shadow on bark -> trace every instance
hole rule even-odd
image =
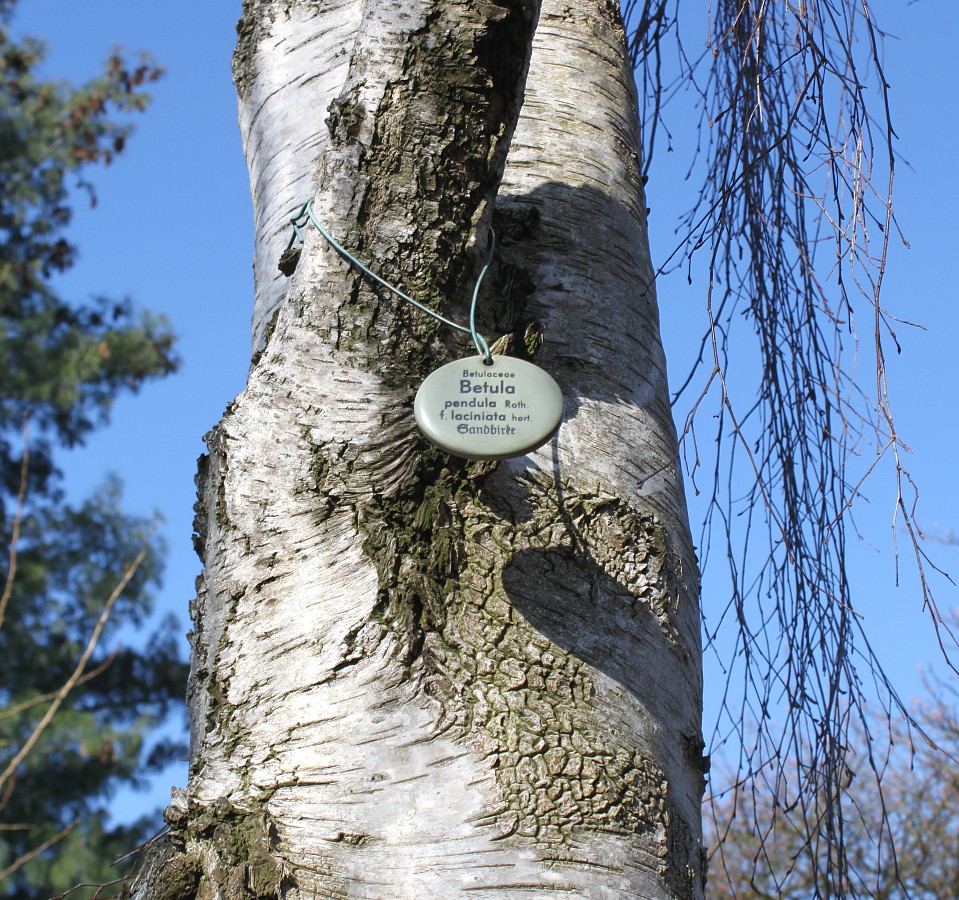
[[[566,405],[564,421],[571,422],[586,411],[584,400],[616,407],[617,413],[605,425],[627,472],[639,475],[673,466],[675,459],[675,430],[669,412],[665,365],[659,338],[659,323],[646,240],[643,190],[639,182],[612,186],[625,202],[595,187],[547,181],[528,193],[499,195],[494,220],[501,252],[480,309],[483,328],[512,332],[519,356],[526,351],[561,384]],[[647,663],[675,650],[648,602],[628,582],[614,578],[589,551],[564,505],[559,459],[553,439],[553,476],[571,545],[518,551],[502,575],[505,588],[515,606],[541,634],[643,698],[656,689]],[[525,521],[530,513],[519,492],[495,475],[490,483],[491,505],[518,521]],[[642,436],[643,448],[631,446],[631,436]]]
[[[534,628],[550,641],[614,680],[631,693],[646,700],[655,695],[656,685],[649,667],[639,663],[661,654],[665,643],[659,624],[652,612],[590,557],[562,546],[545,549],[529,549],[518,552],[503,573],[503,585],[514,606]]]
[[[492,220],[499,247],[494,265],[480,296],[478,319],[481,330],[494,339],[504,332],[513,334],[511,354],[532,356],[560,381],[567,402],[567,420],[575,417],[584,398],[621,405],[660,406],[668,411],[668,398],[651,264],[648,257],[642,189],[636,184],[633,203],[624,202],[597,188],[548,181],[526,194],[500,194]],[[667,433],[674,434],[671,420],[666,420]]]

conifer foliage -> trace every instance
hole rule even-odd
[[[83,304],[58,295],[51,280],[74,264],[75,250],[69,239],[71,204],[96,200],[88,175],[96,165],[108,165],[127,143],[130,114],[146,108],[145,87],[161,74],[148,62],[132,65],[114,54],[99,78],[80,86],[40,79],[35,73],[45,51],[37,40],[13,41],[8,30],[16,2],[0,0],[0,544],[0,749],[0,897],[47,899],[82,881],[107,881],[123,873],[111,868],[113,858],[134,846],[146,825],[111,829],[104,807],[118,785],[133,783],[149,768],[163,766],[178,749],[163,743],[147,751],[149,731],[182,696],[185,673],[168,623],[146,643],[148,650],[129,649],[115,633],[145,626],[159,572],[160,542],[147,521],[122,513],[118,485],[111,482],[80,506],[67,503],[54,455],[57,448],[75,446],[107,419],[113,398],[175,368],[171,333],[163,320],[136,312],[129,303],[100,300]]]

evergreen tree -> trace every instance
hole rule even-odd
[[[133,66],[114,54],[99,78],[79,87],[36,77],[44,46],[35,40],[12,41],[8,28],[16,2],[0,0],[0,540],[9,551],[0,579],[0,897],[40,899],[65,891],[79,881],[105,881],[117,877],[111,861],[146,836],[147,820],[126,828],[108,826],[107,800],[119,784],[136,784],[146,771],[162,766],[181,750],[164,742],[149,748],[148,734],[181,696],[185,672],[178,658],[171,622],[163,623],[142,651],[117,646],[116,630],[145,626],[159,575],[161,543],[148,522],[121,512],[119,485],[110,481],[96,496],[77,506],[66,502],[54,455],[57,448],[80,445],[92,429],[106,422],[113,398],[175,368],[171,333],[164,321],[104,298],[84,305],[58,295],[51,279],[72,266],[76,254],[67,232],[77,194],[96,200],[86,174],[123,151],[130,130],[129,115],[148,105],[144,88],[160,74],[148,61]]]

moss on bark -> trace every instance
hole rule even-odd
[[[676,814],[668,814],[670,788],[664,772],[650,760],[649,750],[613,736],[594,701],[597,658],[576,644],[582,637],[542,618],[542,608],[531,607],[523,594],[550,595],[550,579],[564,604],[581,603],[584,615],[642,619],[654,639],[678,652],[679,642],[672,616],[676,608],[679,564],[658,521],[599,491],[537,479],[513,486],[506,501],[500,495],[504,480],[491,477],[497,465],[463,462],[429,451],[416,474],[395,497],[374,499],[359,515],[366,553],[376,563],[381,583],[375,617],[399,637],[406,667],[444,708],[442,728],[475,745],[495,771],[503,802],[495,819],[502,836],[515,835],[549,847],[559,859],[581,828],[639,836],[669,867],[670,847],[684,842],[666,834],[684,827]]]
[[[152,884],[151,900],[204,900],[216,898],[227,900],[279,900],[284,890],[293,884],[272,852],[274,839],[268,817],[263,812],[239,809],[223,800],[207,805],[192,802],[186,807],[170,806],[165,815],[171,829],[166,837],[147,848],[140,875],[125,889],[124,897],[137,897],[139,884]]]

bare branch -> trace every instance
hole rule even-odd
[[[66,891],[50,899],[53,900],[63,900],[76,891],[86,888],[97,888],[89,900],[111,900],[118,895],[103,896],[102,892],[109,888],[125,884],[131,881],[137,874],[143,859],[143,851],[168,833],[170,827],[164,826],[142,843],[114,861],[114,866],[121,864],[132,857],[136,857],[128,872],[123,877],[107,882],[98,884],[88,883],[77,884]]]
[[[89,900],[114,900],[119,894],[104,895],[102,892],[109,888],[116,887],[124,884],[129,880],[130,876],[129,874],[121,878],[116,879],[112,881],[103,883],[83,883],[75,885],[64,892],[55,896],[50,900],[63,900],[78,890],[82,890],[88,888],[95,888],[94,893],[90,896]]]
[[[0,788],[6,786],[6,794],[0,808],[8,802],[9,792],[16,770],[32,749],[36,742],[50,723],[66,698],[80,681],[84,674],[88,663],[97,646],[100,637],[112,611],[114,605],[146,557],[149,547],[145,544],[134,560],[127,568],[105,604],[86,646],[69,678],[56,693],[51,704],[34,728],[31,734],[0,775]]]
[[[44,852],[56,844],[61,840],[77,825],[79,820],[74,820],[58,833],[29,852],[21,856],[5,869],[0,872],[0,882],[20,869],[23,865]]]
[[[0,720],[15,717],[32,708],[45,702],[55,700],[59,691],[38,696],[12,707],[0,711]],[[76,683],[75,688],[94,679],[105,671],[112,664],[116,657],[116,650],[103,663],[83,675]]]

